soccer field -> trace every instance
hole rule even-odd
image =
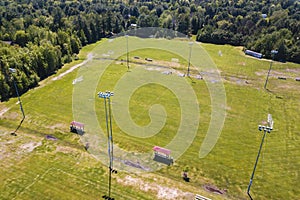
[[[0,148],[0,199],[100,199],[107,191],[108,176],[107,167],[107,143],[105,113],[102,99],[98,98],[97,92],[109,90],[114,91],[111,104],[113,116],[112,124],[115,148],[115,157],[114,164],[118,171],[112,178],[112,196],[117,199],[192,199],[196,193],[214,199],[247,199],[246,192],[263,133],[258,131],[258,125],[266,123],[268,113],[272,114],[274,122],[274,130],[266,136],[251,189],[253,197],[259,199],[298,199],[300,194],[299,184],[300,152],[299,148],[300,130],[299,122],[300,92],[300,82],[294,80],[300,76],[300,66],[292,63],[273,63],[266,91],[263,87],[270,61],[245,56],[239,47],[194,43],[191,48],[188,41],[147,38],[122,37],[112,40],[104,40],[92,46],[85,47],[79,56],[80,60],[66,66],[55,75],[41,82],[39,87],[31,90],[21,97],[26,115],[26,119],[15,136],[10,135],[22,118],[16,99],[0,103]],[[175,160],[174,165],[168,166],[154,162],[151,158],[153,145],[169,148]],[[85,124],[86,133],[82,136],[69,132],[69,124],[74,119]],[[88,62],[58,79],[53,79],[84,60],[88,54],[93,56]],[[182,178],[183,169],[188,169],[189,182],[185,182]],[[129,71],[128,71],[126,39],[128,40],[129,58]],[[84,147],[87,143],[91,146],[87,152]],[[47,139],[47,135],[54,136],[55,140]],[[188,78],[187,69],[190,64],[190,69]],[[286,76],[286,80],[278,79]]]

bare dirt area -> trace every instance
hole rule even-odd
[[[46,127],[52,129],[54,130],[55,129],[63,129],[67,126],[65,124],[60,123],[50,126]]]
[[[38,142],[31,142],[24,144],[23,144],[19,147],[26,152],[28,152],[28,153],[33,151],[36,147],[38,147],[42,145],[42,142],[40,141]]]
[[[12,120],[16,120],[19,116],[20,114],[16,112],[7,112],[8,110],[1,116],[0,114],[0,118]]]
[[[61,152],[67,154],[74,153],[75,149],[67,146],[57,146],[56,148],[56,152]]]
[[[189,192],[185,192],[179,189],[165,186],[156,179],[154,182],[143,181],[145,180],[138,177],[133,177],[129,175],[128,174],[125,178],[121,179],[117,179],[117,182],[124,185],[137,187],[141,190],[145,192],[150,192],[155,194],[158,199],[166,199],[164,200],[173,199],[183,199],[181,200],[188,199],[193,199],[194,195],[195,194]]]
[[[269,77],[273,77],[277,78],[280,77],[284,77],[288,79],[294,79],[298,77],[300,78],[300,69],[286,69],[284,70],[271,70],[269,76]],[[263,70],[255,72],[256,75],[261,76],[266,76],[268,72],[269,71]]]
[[[19,160],[24,156],[27,154],[32,152],[36,148],[42,145],[42,143],[41,138],[36,137],[28,135],[23,133],[17,135],[19,136],[16,137],[11,135],[9,131],[4,131],[0,133],[0,147],[1,145],[0,152],[0,158],[1,162],[5,162],[5,160]]]
[[[247,78],[245,77],[239,77],[227,76],[223,78],[225,79],[224,80],[231,83],[239,85],[243,85],[243,86],[251,84],[251,81],[247,80]]]
[[[180,63],[176,62],[162,61],[153,61],[153,64],[158,65],[169,67],[173,68],[178,69],[181,67]]]
[[[281,70],[271,70],[268,78],[277,79],[273,81],[273,86],[277,88],[277,89],[292,90],[299,90],[300,88],[300,81],[295,81],[298,80],[300,77],[300,69],[285,69]],[[257,76],[266,77],[268,72],[269,71],[264,70],[263,72],[263,70],[255,72]]]
[[[0,110],[0,118],[2,118],[5,113],[10,109],[5,107],[1,109]]]
[[[294,73],[300,76],[300,68],[290,69],[289,68],[285,70],[286,72],[290,73]]]
[[[222,195],[228,192],[227,191],[226,189],[220,189],[215,186],[211,185],[205,185],[204,188],[206,190],[213,193],[217,194]]]
[[[297,84],[295,80],[295,82],[296,83],[286,82],[283,84],[276,84],[275,87],[276,89],[283,90],[287,90],[291,92],[292,91],[299,91],[300,89],[300,82],[297,82]],[[279,79],[278,81],[280,81]]]
[[[176,62],[162,61],[153,61],[149,62],[136,62],[135,65],[141,67],[145,67],[143,68],[149,71],[156,71],[166,75],[176,75],[181,77],[185,77],[187,73],[182,70],[183,67],[180,64]],[[203,77],[199,72],[194,66],[191,66],[190,69],[190,77],[193,78],[199,79],[203,79]]]

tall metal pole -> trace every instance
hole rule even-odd
[[[267,131],[269,134],[273,129],[273,124],[272,115],[270,114],[268,114],[268,126],[263,126],[259,125],[259,131],[261,131],[263,130],[264,132],[261,142],[257,157],[256,158],[256,159],[254,167],[250,180],[247,190],[247,193],[251,200],[253,200],[253,199],[250,193],[250,190],[253,182],[254,176],[258,162],[260,155],[261,151],[264,141]]]
[[[190,74],[190,62],[191,58],[192,48],[193,43],[191,41],[189,44],[190,47],[189,52],[189,57],[188,68],[187,75],[189,78]]]
[[[269,75],[271,70],[272,64],[273,61],[271,59],[270,65],[266,79],[264,87],[265,90],[268,82]]]
[[[111,156],[111,169],[113,169],[113,138],[112,127],[112,123],[111,108],[111,102],[109,97],[108,100],[109,114],[110,130],[110,134],[111,150],[110,154]]]
[[[18,90],[18,88],[14,78],[13,75],[11,75],[13,82],[16,92],[18,98],[19,106],[20,104],[20,109],[22,113],[22,119],[20,123],[17,128],[16,128],[14,132],[13,132],[10,134],[16,136],[17,129],[18,130],[21,126],[22,124],[25,119],[25,114],[22,103],[20,97]],[[10,73],[16,73],[16,69],[10,68],[9,69]]]
[[[105,195],[101,197],[105,198],[103,199],[113,200],[115,199],[110,197],[111,193],[111,187],[112,173],[117,173],[117,171],[113,169],[113,146],[112,127],[112,121],[111,104],[110,97],[114,95],[114,93],[109,91],[108,91],[104,93],[103,92],[99,92],[98,95],[99,97],[104,99],[105,116],[106,120],[107,137],[108,141],[108,151],[109,163],[109,167],[108,188],[108,196]]]
[[[269,76],[272,66],[272,65],[274,58],[275,54],[279,53],[277,52],[279,51],[273,50],[271,52],[272,56],[272,60],[271,60],[269,69],[267,75],[266,80],[264,85],[264,89],[266,89],[268,81]]]
[[[260,146],[257,157],[255,163],[254,167],[250,180],[247,190],[247,193],[251,200],[253,199],[250,194],[250,191],[254,176],[258,162],[260,155],[264,140],[265,136],[267,131],[265,129],[264,132]]]
[[[127,66],[129,72],[129,54],[128,41],[128,35],[124,36],[126,37],[127,51]]]
[[[105,109],[106,123],[107,134],[108,142],[108,149],[109,165],[109,173],[108,188],[108,197],[110,197],[111,191],[111,152],[110,143],[111,145],[110,138],[110,133],[108,121],[108,116],[107,105],[106,98],[104,98],[104,105]]]

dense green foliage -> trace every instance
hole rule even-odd
[[[274,60],[285,61],[300,62],[300,41],[299,37],[300,29],[300,1],[286,0],[274,1],[270,0],[266,1],[258,1],[240,0],[238,1],[212,1],[212,3],[200,3],[204,9],[203,14],[205,21],[201,24],[202,26],[197,35],[197,40],[210,43],[223,44],[242,45],[249,49],[262,53],[267,58],[271,58],[271,50],[275,49],[279,51]]]
[[[300,62],[300,42],[299,38],[300,16],[300,1],[287,0],[271,1],[253,1],[247,0],[221,1],[215,0],[211,1],[165,0],[114,1],[100,0],[84,0],[80,1],[50,0],[46,1],[42,0],[5,0],[0,2],[0,40],[5,41],[0,43],[0,101],[6,100],[10,97],[15,95],[12,76],[16,81],[21,93],[37,85],[39,81],[52,74],[64,64],[74,59],[82,46],[96,41],[113,33],[118,33],[129,29],[132,24],[136,24],[140,27],[160,27],[172,29],[187,34],[197,34],[198,41],[222,44],[242,45],[250,49],[263,53],[269,59],[272,49],[278,49],[279,53],[274,59],[285,61]],[[13,75],[9,73],[9,68],[14,68],[18,71]]]

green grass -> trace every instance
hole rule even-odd
[[[224,45],[202,44],[216,64],[222,75],[226,91],[227,104],[226,108],[227,114],[222,133],[214,149],[205,158],[199,159],[199,150],[208,128],[211,112],[209,92],[203,80],[188,80],[197,95],[200,108],[200,122],[196,137],[186,152],[171,166],[149,174],[165,182],[165,186],[178,188],[184,191],[203,194],[214,199],[247,199],[246,191],[261,140],[262,133],[257,130],[257,125],[266,119],[268,113],[272,114],[275,122],[273,132],[267,135],[251,189],[251,193],[255,199],[298,199],[300,192],[299,178],[300,158],[299,144],[300,138],[299,113],[300,83],[293,80],[294,74],[285,69],[294,69],[299,70],[300,66],[292,63],[273,63],[270,80],[268,86],[269,92],[263,89],[266,73],[269,67],[270,61],[257,59],[244,56],[240,48]],[[0,104],[0,110],[4,108],[11,108],[0,119],[0,141],[1,145],[0,160],[0,199],[100,199],[107,191],[107,169],[102,163],[94,159],[90,154],[86,153],[77,135],[69,133],[69,122],[73,120],[72,107],[72,97],[73,87],[72,82],[76,77],[76,70],[58,81],[51,81],[51,77],[41,83],[40,87],[31,90],[21,97],[26,114],[26,118],[16,138],[8,134],[17,126],[21,117],[16,98]],[[162,104],[168,114],[166,123],[161,132],[153,137],[145,139],[127,135],[113,122],[116,145],[129,151],[147,152],[155,145],[165,146],[174,135],[178,127],[181,115],[178,100],[171,91],[162,86],[154,84],[149,84],[136,90],[130,100],[130,110],[133,120],[140,125],[147,125],[150,121],[148,111],[151,105],[158,103]],[[113,196],[119,199],[157,199],[154,191],[144,192],[136,186],[117,184],[117,178],[123,179],[128,175],[139,178],[150,183],[156,182],[146,176],[122,172],[113,177]],[[126,65],[115,62],[104,73],[96,91],[108,89],[112,90],[118,79],[128,72]],[[147,57],[157,60],[168,61],[179,56],[168,52],[148,49],[130,53],[131,56]],[[227,189],[227,194],[222,196],[207,192],[202,187],[207,184],[214,185],[221,189]],[[105,129],[103,104],[100,100],[95,104],[101,127]],[[27,152],[20,146],[32,142],[43,142],[31,152]],[[192,180],[188,183],[182,182],[181,173],[185,166],[189,166],[189,176]],[[85,47],[79,55],[81,60],[97,45]],[[276,72],[292,77],[285,81],[278,80]],[[53,135],[59,139],[53,142],[44,139],[47,134]],[[76,63],[76,61],[60,70],[60,74]],[[180,58],[180,65],[186,66],[187,62]],[[2,158],[3,150],[7,156]],[[132,64],[131,68],[140,66]],[[250,84],[244,84],[245,79]],[[220,57],[218,51],[223,52]]]

